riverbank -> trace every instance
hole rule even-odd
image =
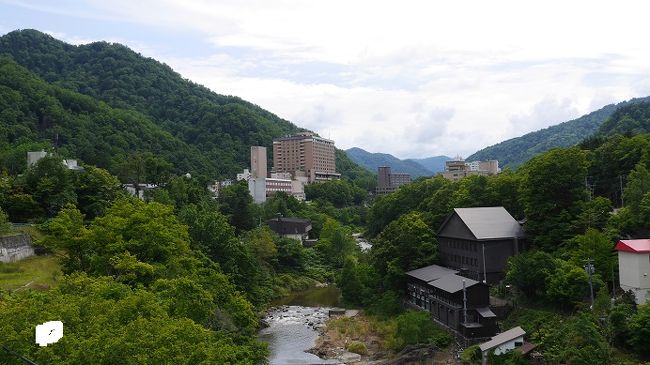
[[[294,291],[287,295],[272,302],[267,310],[262,313],[262,323],[264,328],[259,331],[259,338],[270,346],[269,364],[274,365],[299,364],[341,364],[335,360],[324,360],[313,354],[307,352],[314,344],[319,335],[319,330],[323,329],[328,318],[330,308],[339,306],[340,294],[335,285],[317,284],[305,290]]]
[[[360,313],[353,315],[329,318],[325,323],[324,327],[319,330],[320,333],[315,345],[309,352],[325,359],[335,360],[348,365],[373,365],[422,364],[456,364],[452,349],[438,349],[433,346],[428,345],[408,346],[397,352],[398,345],[395,336],[395,320],[382,320]]]

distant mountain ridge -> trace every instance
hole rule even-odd
[[[393,172],[408,173],[413,178],[424,176],[430,176],[434,175],[439,171],[444,170],[444,162],[450,158],[443,156],[439,156],[422,159],[409,159],[401,160],[389,154],[383,153],[371,153],[360,148],[354,147],[345,151],[349,158],[358,164],[364,167],[371,172],[376,173],[379,166],[390,166]]]
[[[573,120],[565,122],[540,130],[526,134],[520,137],[513,138],[485,148],[474,153],[465,159],[469,161],[497,159],[501,167],[516,168],[535,156],[556,147],[569,147],[577,144],[596,133],[603,124],[619,109],[627,105],[650,101],[650,97],[644,97],[622,102],[617,104],[612,104]]]
[[[408,159],[404,161],[412,161],[422,166],[428,170],[434,173],[440,172],[445,170],[445,162],[451,159],[451,158],[447,156],[441,155],[442,156],[437,156],[419,159]]]

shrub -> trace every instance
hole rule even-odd
[[[474,345],[469,347],[463,351],[460,358],[463,365],[477,365],[481,364],[482,358],[482,354],[478,345]]]
[[[399,294],[393,291],[389,290],[381,295],[370,307],[370,312],[379,316],[384,317],[389,317],[398,314],[403,310]]]
[[[362,355],[366,355],[367,353],[367,349],[366,345],[362,342],[358,341],[351,341],[347,346],[347,350],[354,353]]]
[[[448,346],[451,342],[452,338],[447,332],[433,323],[428,313],[422,312],[409,311],[397,317],[396,342],[395,341],[396,351],[404,347],[404,346],[425,343],[430,343],[441,348]]]

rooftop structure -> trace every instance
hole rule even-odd
[[[455,208],[443,223],[438,231],[439,249],[441,264],[462,271],[469,277],[492,284],[504,278],[507,260],[511,256],[516,255],[525,248],[525,234],[520,224],[502,207],[476,207],[474,208]]]

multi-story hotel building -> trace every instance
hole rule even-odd
[[[376,188],[376,194],[385,194],[393,192],[402,185],[407,184],[411,182],[411,178],[409,174],[403,173],[392,173],[390,167],[386,166],[379,166],[378,169],[378,184]]]
[[[309,182],[321,181],[341,178],[340,174],[336,173],[335,158],[335,148],[334,141],[315,136],[313,133],[305,132],[276,139],[273,142],[273,171],[277,173],[291,173],[294,178],[302,171],[307,177]]]

